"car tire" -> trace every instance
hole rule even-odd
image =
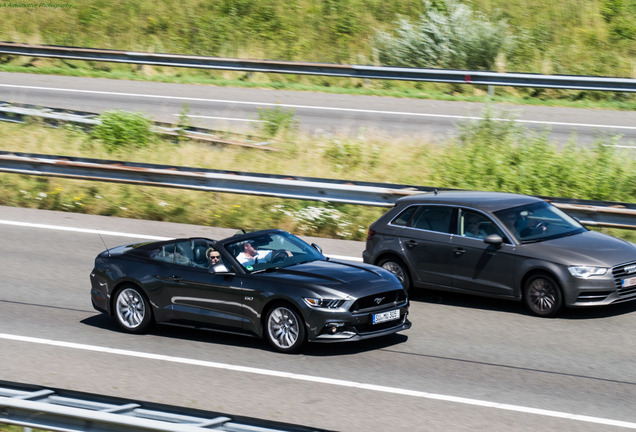
[[[113,305],[113,313],[119,327],[126,332],[131,333],[139,334],[148,330],[153,322],[152,313],[150,305],[142,291],[138,287],[131,285],[126,285],[117,292]]]
[[[297,353],[305,342],[306,333],[305,328],[305,324],[300,314],[296,312],[294,308],[285,304],[277,304],[267,312],[264,323],[264,331],[265,337],[269,343],[276,351],[284,353]]]
[[[563,303],[563,299],[560,287],[556,281],[551,277],[544,274],[531,276],[526,282],[524,286],[524,300],[527,307],[533,314],[543,317],[554,317],[561,310]]]
[[[408,269],[401,259],[394,257],[388,257],[380,260],[377,265],[389,271],[394,274],[401,283],[405,290],[409,292],[411,288],[411,280]]]

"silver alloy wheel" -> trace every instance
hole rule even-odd
[[[555,312],[555,308],[560,307],[560,299],[557,286],[550,280],[544,277],[539,277],[532,280],[527,289],[528,304],[535,313],[542,315],[550,315]]]
[[[298,341],[301,334],[300,322],[298,320],[296,314],[286,307],[279,306],[273,310],[269,315],[267,323],[267,329],[270,341],[277,347],[282,350],[288,350],[293,348]]]
[[[130,288],[126,288],[118,294],[116,302],[116,312],[119,322],[125,327],[132,330],[136,329],[143,324],[147,313],[145,300],[137,290]]]
[[[405,276],[403,268],[398,264],[396,262],[392,261],[389,260],[382,264],[382,268],[383,268],[389,271],[395,275],[402,285],[406,284],[405,283]]]

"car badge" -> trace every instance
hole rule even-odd
[[[636,272],[636,265],[631,265],[624,268],[624,269],[627,274],[631,274],[635,272]]]
[[[385,297],[379,297],[374,299],[374,302],[379,305],[383,301]]]

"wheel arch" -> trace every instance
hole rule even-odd
[[[415,280],[413,276],[413,272],[408,264],[405,259],[395,252],[393,251],[385,251],[378,255],[378,257],[374,260],[373,264],[377,266],[384,260],[390,258],[395,260],[402,264],[406,272],[409,279],[411,288],[415,286]]]

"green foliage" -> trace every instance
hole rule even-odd
[[[424,0],[425,10],[418,22],[414,24],[405,19],[400,20],[395,36],[385,32],[380,32],[376,35],[375,42],[381,63],[389,65],[420,67],[433,67],[463,69],[493,69],[498,56],[511,52],[515,39],[504,20],[493,23],[483,13],[475,12],[467,5],[461,3],[457,0],[439,0],[435,2]]]
[[[262,130],[266,137],[272,138],[285,131],[290,131],[298,125],[294,118],[294,109],[290,110],[284,109],[279,106],[272,108],[259,108],[258,113],[259,119],[262,123]]]
[[[487,111],[480,120],[462,124],[456,137],[434,142],[415,138],[405,140],[381,138],[317,138],[299,134],[286,142],[293,142],[293,149],[283,147],[276,153],[234,146],[213,147],[193,142],[174,143],[159,139],[151,146],[144,148],[131,147],[125,152],[111,155],[96,142],[88,141],[83,133],[67,128],[53,129],[37,123],[26,125],[0,122],[0,140],[8,151],[85,156],[130,161],[243,171],[249,166],[249,171],[293,176],[330,177],[355,181],[365,181],[480,190],[504,191],[546,196],[631,202],[636,202],[636,156],[632,150],[615,147],[617,138],[599,137],[593,146],[578,144],[574,136],[566,146],[550,142],[547,133],[534,134],[503,114]],[[0,204],[44,209],[247,229],[279,227],[294,233],[363,240],[366,229],[386,209],[380,208],[207,192],[188,190],[20,175],[6,173],[0,175]]]
[[[140,113],[131,113],[117,110],[102,113],[99,117],[101,123],[94,127],[92,134],[93,138],[102,142],[109,153],[132,148],[142,148],[147,146],[154,138],[154,134],[151,129],[152,121]]]
[[[454,188],[500,191],[535,195],[632,202],[636,197],[636,161],[631,154],[617,150],[612,139],[600,139],[593,148],[584,147],[573,142],[560,149],[548,141],[547,134],[533,134],[511,119],[497,118],[488,111],[483,120],[463,125],[456,141],[445,148],[436,163],[433,180],[436,185]]]
[[[364,157],[363,150],[360,144],[354,141],[345,139],[334,139],[324,153],[325,158],[329,161],[336,170],[350,170],[359,167],[364,161]]]

